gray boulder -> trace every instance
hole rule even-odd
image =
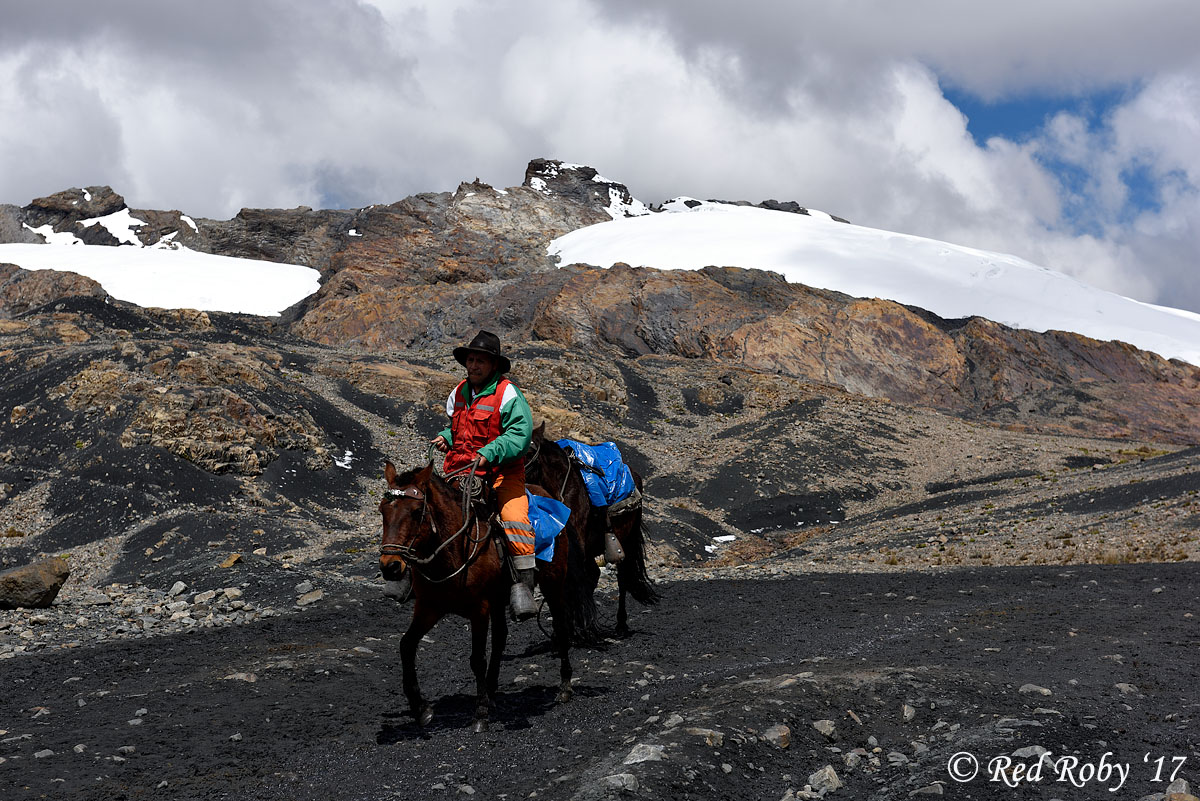
[[[53,557],[32,564],[8,570],[0,573],[0,609],[35,608],[49,608],[71,572],[65,559]]]

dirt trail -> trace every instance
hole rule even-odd
[[[553,705],[555,666],[533,625],[515,628],[491,732],[469,732],[473,686],[466,660],[466,633],[458,620],[440,623],[418,657],[423,688],[436,704],[435,723],[421,732],[403,709],[396,650],[407,612],[367,591],[256,624],[32,655],[0,661],[0,797],[7,799],[384,799],[467,798],[544,798],[773,799],[801,797],[811,774],[830,764],[844,785],[832,798],[892,799],[941,782],[953,798],[1139,797],[1166,789],[1142,755],[1187,758],[1178,776],[1200,780],[1195,720],[1200,706],[1195,609],[1200,608],[1200,567],[1186,563],[1117,566],[1039,567],[863,575],[816,574],[780,580],[684,582],[666,585],[663,605],[634,616],[636,635],[602,650],[575,650],[577,697],[566,706]],[[1095,762],[1105,753],[1132,766],[1121,792],[1076,788],[1049,780],[1017,790],[980,778],[962,784],[951,781],[946,764],[959,751],[987,759],[1033,745]],[[812,727],[821,719],[833,722],[836,741]],[[625,764],[631,753],[652,758]]]

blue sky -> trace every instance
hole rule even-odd
[[[1132,298],[1200,310],[1195,254],[1200,250],[1200,3],[1190,0],[1012,0],[1004,4],[963,3],[959,0],[742,0],[308,0],[302,7],[280,0],[164,4],[143,0],[45,0],[8,7],[0,34],[0,118],[21,122],[0,127],[0,202],[19,204],[71,186],[110,184],[137,208],[178,208],[195,216],[230,217],[243,207],[356,206],[389,202],[422,191],[445,191],[476,177],[500,187],[519,184],[529,159],[547,157],[592,165],[648,203],[679,196],[793,200],[867,225],[1013,254]]]
[[[966,116],[968,130],[978,145],[983,146],[990,137],[999,136],[1015,142],[1026,141],[1039,135],[1047,122],[1058,113],[1066,113],[1076,115],[1088,120],[1093,129],[1098,128],[1117,106],[1133,94],[1133,89],[1125,87],[1107,89],[1082,95],[1054,96],[1037,91],[1001,99],[986,100],[971,93],[943,87],[945,98]]]
[[[1135,86],[1119,86],[1078,95],[1050,95],[1040,91],[999,99],[986,99],[952,88],[943,88],[944,97],[964,114],[968,131],[978,146],[985,147],[989,139],[997,137],[1016,143],[1036,141],[1045,134],[1047,125],[1058,115],[1066,115],[1083,121],[1092,135],[1102,137],[1113,114],[1138,93]],[[1046,153],[1036,159],[1065,188],[1064,224],[1076,232],[1095,235],[1102,233],[1103,221],[1128,222],[1143,214],[1160,211],[1162,205],[1161,176],[1156,175],[1150,163],[1138,162],[1129,165],[1118,173],[1127,193],[1119,210],[1104,210],[1103,218],[1086,198],[1090,176],[1085,164],[1070,163]]]

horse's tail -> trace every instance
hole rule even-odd
[[[638,508],[630,512],[637,517],[621,544],[625,552],[625,558],[618,564],[618,578],[621,586],[626,589],[633,598],[645,605],[651,605],[659,601],[661,597],[649,576],[646,568],[645,525],[642,508]]]
[[[597,645],[603,643],[606,634],[600,628],[594,596],[594,592],[598,579],[599,570],[594,561],[588,557],[582,546],[582,539],[578,536],[567,537],[568,551],[566,584],[564,592],[572,642],[583,645]]]

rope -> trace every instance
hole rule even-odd
[[[559,500],[565,500],[565,492],[571,472],[570,464],[568,463],[567,469],[565,470],[561,486],[558,494]]]
[[[482,536],[467,536],[470,552],[461,566],[445,577],[434,579],[418,567],[426,567],[433,563],[442,552],[474,525],[478,533],[480,522],[474,512],[473,500],[482,497],[484,489],[483,479],[477,472],[480,460],[476,459],[468,465],[447,475],[452,476],[470,469],[469,474],[460,478],[458,482],[462,491],[461,514],[464,522],[461,528],[452,535],[441,542],[428,557],[419,557],[407,546],[397,549],[403,557],[413,565],[414,571],[421,573],[423,578],[433,584],[446,582],[464,572],[478,557],[481,551],[480,545],[489,539],[486,525]],[[438,532],[435,517],[428,514],[428,494],[426,494],[421,515],[422,520],[428,517],[432,532],[436,539]]]

